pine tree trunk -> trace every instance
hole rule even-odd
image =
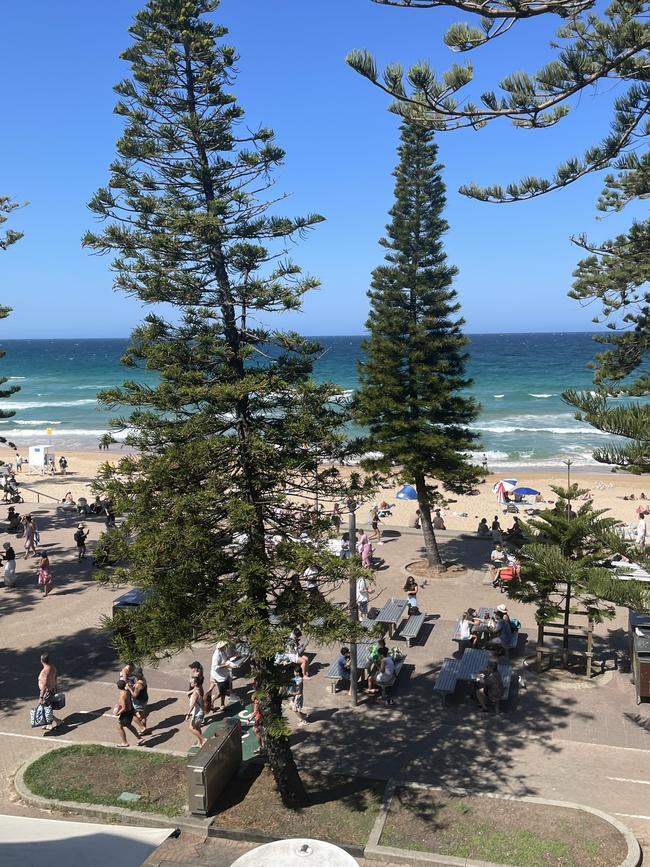
[[[295,763],[289,742],[289,738],[285,735],[277,735],[278,726],[282,713],[282,699],[277,689],[270,689],[268,694],[260,699],[260,707],[264,744],[267,754],[270,768],[283,803],[287,808],[296,809],[306,806],[309,802],[308,796]]]
[[[436,539],[431,516],[431,510],[426,493],[426,487],[424,475],[415,473],[415,485],[418,498],[418,504],[420,512],[420,517],[426,554],[426,558],[429,566],[444,571],[444,567]]]

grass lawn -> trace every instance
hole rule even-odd
[[[129,807],[134,810],[159,813],[170,816],[177,816],[186,812],[185,760],[181,757],[130,750],[123,750],[93,745],[65,747],[48,752],[31,764],[24,774],[25,785],[36,795],[62,800],[114,806]],[[117,800],[122,792],[141,795],[139,800],[131,802]]]
[[[261,831],[278,837],[302,836],[333,840],[341,843],[365,845],[377,815],[385,783],[340,776],[326,776],[304,772],[302,776],[311,800],[310,806],[296,811],[290,810],[283,806],[268,768],[257,765],[249,768],[229,786],[218,802],[215,824],[232,829]]]
[[[522,867],[611,867],[622,862],[627,854],[627,846],[622,836],[610,824],[591,814],[576,810],[507,800],[449,795],[439,792],[403,788],[396,791],[379,844]]]

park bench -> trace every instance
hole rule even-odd
[[[408,648],[410,648],[410,641],[417,639],[417,638],[427,615],[423,613],[421,613],[414,615],[410,615],[407,620],[403,622],[400,632],[400,636],[405,640]]]

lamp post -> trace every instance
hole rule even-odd
[[[567,510],[567,518],[570,519],[571,517],[571,495],[570,497],[571,479],[570,472],[571,470],[572,462],[571,458],[568,458],[562,462],[567,466],[567,503],[568,501]]]
[[[350,693],[352,705],[356,706],[358,702],[357,691],[357,646],[355,634],[358,620],[358,611],[356,595],[356,579],[351,575],[349,581],[349,608],[351,625],[350,654]],[[348,537],[350,558],[353,559],[356,555],[356,513],[357,501],[351,496],[347,501],[348,513]]]

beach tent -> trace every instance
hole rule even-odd
[[[405,485],[397,492],[396,497],[397,499],[406,500],[417,500],[417,493],[415,489],[410,485]]]
[[[87,867],[137,867],[173,832],[174,828],[154,828],[88,823],[82,823],[17,816],[0,816],[0,863],[6,867],[50,867],[54,864],[69,865],[83,865]]]

